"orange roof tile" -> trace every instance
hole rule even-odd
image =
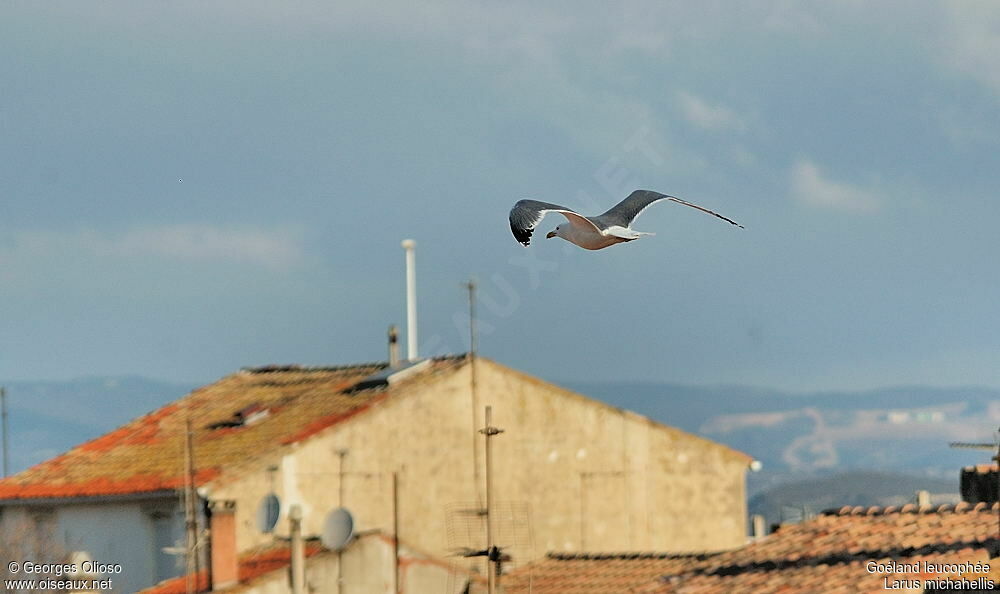
[[[884,578],[922,581],[953,576],[963,572],[930,575],[911,571],[889,574],[867,570],[868,562],[918,563],[917,570],[930,563],[989,562],[990,554],[1000,543],[998,536],[998,506],[959,504],[954,505],[877,508],[845,508],[825,513],[807,522],[782,527],[779,531],[742,548],[714,554],[680,556],[623,554],[607,555],[549,555],[545,560],[525,566],[502,579],[507,593],[532,592],[536,594],[622,592],[721,594],[731,592],[792,593],[835,592],[885,592]]]
[[[219,477],[223,469],[246,460],[247,456],[300,441],[375,406],[395,388],[346,392],[360,380],[387,367],[383,362],[340,367],[308,368],[292,366],[245,369],[199,389],[178,400],[102,436],[78,446],[65,453],[0,481],[0,500],[101,496],[149,493],[180,488],[184,485],[184,448],[186,420],[192,419],[195,481],[198,486]],[[456,366],[463,359],[450,357],[435,359],[434,364],[416,377]],[[253,410],[253,420],[241,426],[239,413]]]
[[[711,555],[680,555],[644,553],[598,554],[571,554],[549,553],[544,560],[523,566],[508,575],[502,576],[501,581],[505,593],[570,594],[591,594],[621,592],[628,592],[628,588],[652,583],[661,576],[679,574],[696,567]]]

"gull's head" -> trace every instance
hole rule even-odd
[[[549,232],[546,236],[547,239],[552,239],[550,238],[556,237],[560,235],[561,226],[557,226],[554,230]]]

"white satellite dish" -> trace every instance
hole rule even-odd
[[[329,549],[335,551],[340,551],[349,543],[354,533],[354,521],[350,512],[346,508],[340,507],[331,511],[326,517],[321,537],[322,544]]]
[[[274,529],[280,516],[280,501],[274,493],[271,493],[262,498],[257,510],[257,526],[259,531],[266,534],[271,533]]]

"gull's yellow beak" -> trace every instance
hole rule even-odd
[[[546,236],[547,239],[550,239],[557,236],[557,235],[556,231],[550,231]]]

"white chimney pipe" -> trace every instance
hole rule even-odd
[[[417,323],[416,300],[415,273],[415,250],[416,242],[411,239],[405,239],[401,244],[406,252],[407,332],[407,358],[412,361],[418,358],[417,343]]]

